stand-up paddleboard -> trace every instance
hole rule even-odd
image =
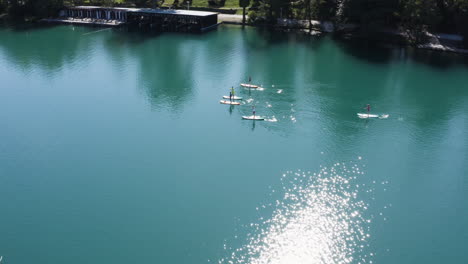
[[[240,102],[225,100],[221,100],[220,102],[221,104],[236,105],[240,105]]]
[[[241,83],[240,85],[243,87],[252,89],[256,89],[260,87],[257,85],[249,84]]]
[[[357,113],[358,117],[362,119],[373,118],[385,119],[389,117],[389,115],[387,114],[378,115],[374,114],[361,113]]]
[[[235,96],[231,98],[233,99],[231,100],[242,100],[242,97]],[[221,98],[226,99],[230,99],[230,97],[228,96],[224,96]]]
[[[242,119],[247,120],[252,120],[263,121],[266,119],[263,117],[259,116],[255,116],[251,115],[253,116],[242,116]]]

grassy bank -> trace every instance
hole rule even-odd
[[[210,6],[208,0],[192,0],[190,7],[199,8],[227,9],[232,9],[237,10],[236,13],[241,15],[242,9],[239,5],[239,0],[226,0],[223,5]],[[112,5],[130,6],[134,4],[127,0],[114,0]],[[93,0],[82,1],[80,4],[85,5],[93,5],[97,4],[100,5],[99,1]],[[167,0],[161,5],[164,7],[173,7],[175,0]],[[178,3],[180,9],[186,9],[187,5],[184,4],[184,0],[179,0]],[[63,1],[67,5],[72,5],[74,1]]]
[[[224,8],[235,9],[240,8],[239,5],[239,0],[226,0],[224,4],[224,6],[218,8]],[[193,0],[192,2],[192,6],[197,7],[210,7],[207,0]]]
[[[208,0],[192,0],[192,4],[189,6],[194,7],[215,8],[235,9],[240,8],[239,5],[239,0],[226,0],[222,6],[210,6],[208,2]],[[124,0],[113,0],[113,4],[119,5],[123,5],[127,3],[132,4],[128,1]],[[82,2],[83,5],[92,5],[100,1],[87,0]],[[175,0],[168,0],[164,1],[163,6],[169,6],[173,5],[174,1]],[[183,0],[179,0],[179,4],[180,6],[184,6],[184,2]],[[72,4],[73,1],[64,1],[66,5],[67,4]]]
[[[211,6],[209,5],[208,0],[193,0],[191,5],[189,6],[191,7],[198,8],[202,8],[223,9],[228,9],[232,10],[232,9],[236,10],[236,14],[242,14],[242,9],[239,5],[239,0],[226,0],[224,4],[225,5]],[[163,5],[164,7],[168,7],[172,6],[174,2],[173,0],[168,0],[170,1],[165,1]],[[179,0],[179,8],[187,8],[187,6],[182,4],[182,0]]]

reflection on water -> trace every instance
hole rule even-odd
[[[112,59],[119,58],[116,64],[117,68],[121,69],[127,66],[128,62],[131,61],[131,66],[135,66],[137,71],[136,82],[137,87],[149,100],[153,108],[156,109],[168,107],[173,110],[179,110],[185,106],[190,97],[194,85],[193,70],[197,60],[191,56],[193,51],[191,41],[184,41],[182,35],[171,35],[165,38],[158,34],[152,34],[137,32],[130,32],[121,29],[105,39],[106,50]]]
[[[380,179],[392,179],[392,190],[373,199],[371,181],[357,164],[336,164],[317,173],[289,172],[283,178],[283,197],[272,207],[267,219],[256,222],[244,245],[234,245],[222,263],[300,263],[307,261],[321,263],[414,263],[414,258],[426,257],[422,263],[468,263],[456,254],[468,239],[458,235],[468,220],[465,177],[467,154],[468,77],[466,64],[441,53],[422,53],[400,48],[383,49],[348,45],[328,37],[318,38],[227,26],[202,35],[169,34],[153,35],[117,30],[68,26],[34,28],[0,27],[0,117],[1,124],[0,169],[1,193],[25,199],[11,203],[1,202],[0,245],[16,263],[32,263],[54,248],[62,247],[60,260],[44,260],[37,263],[83,263],[77,256],[106,263],[200,263],[209,258],[220,259],[218,248],[226,237],[231,237],[235,218],[253,222],[255,205],[259,205],[276,179],[270,176],[290,168],[313,168],[339,160],[351,160],[357,153],[370,159],[365,171]],[[384,228],[374,228],[378,221],[369,222],[385,203],[396,207]],[[376,113],[390,113],[388,120],[360,120],[356,115],[368,102]],[[219,105],[220,96],[227,95],[231,86],[245,100],[239,107]],[[257,114],[268,118],[261,122],[241,120],[241,116],[252,114],[251,105],[256,105]],[[265,89],[260,91],[239,88],[248,77]],[[57,223],[72,223],[78,232],[55,230]],[[37,186],[43,186],[35,191],[22,186]],[[85,188],[76,189],[75,181],[81,182]],[[384,256],[378,249],[393,249]],[[82,223],[85,218],[99,220]],[[243,237],[244,228],[235,234]],[[69,193],[75,194],[61,204]],[[431,243],[424,244],[429,233]]]
[[[364,177],[364,173],[357,163],[337,163],[330,167],[324,167],[317,173],[313,173],[301,171],[285,173],[282,178],[284,195],[282,199],[275,202],[273,215],[267,219],[260,218],[260,222],[251,224],[254,230],[247,236],[247,242],[243,247],[236,249],[230,249],[232,254],[228,257],[221,259],[219,263],[277,264],[334,263],[372,263],[373,254],[365,250],[368,246],[368,240],[370,236],[369,227],[372,219],[364,214],[370,205],[363,198],[374,190],[372,185],[360,186],[357,179]]]
[[[24,71],[29,71],[33,69],[37,69],[49,75],[54,75],[59,73],[63,70],[63,66],[68,64],[82,67],[90,60],[96,47],[94,38],[83,38],[80,32],[89,32],[83,28],[43,25],[33,25],[25,24],[12,26],[0,25],[0,50],[5,56],[12,66],[17,67]],[[50,34],[51,30],[55,34]]]
[[[239,93],[247,99],[247,104],[255,104],[259,112],[269,120],[279,122],[263,122],[262,126],[286,135],[290,134],[299,126],[306,126],[318,118],[325,121],[341,119],[341,122],[329,123],[331,127],[339,126],[349,130],[349,120],[353,119],[360,106],[370,103],[377,109],[401,120],[413,120],[425,127],[431,123],[426,120],[436,116],[445,121],[457,105],[451,103],[460,98],[467,98],[467,90],[463,88],[467,79],[457,78],[458,72],[434,72],[436,78],[426,78],[426,72],[414,70],[420,60],[438,70],[465,64],[463,57],[431,52],[426,53],[409,49],[373,47],[333,41],[329,38],[319,38],[273,32],[248,28],[241,30],[234,27],[222,27],[217,31],[202,35],[167,34],[163,35],[145,33],[71,26],[34,26],[22,27],[5,25],[0,28],[0,51],[12,66],[28,71],[37,69],[51,76],[60,74],[66,67],[74,69],[101,62],[103,53],[111,61],[115,71],[126,77],[135,79],[135,86],[150,102],[154,109],[169,108],[173,110],[179,110],[185,107],[199,89],[210,89],[222,85],[236,85],[251,75],[252,82],[262,86],[262,90],[239,89]],[[248,108],[238,108],[242,115],[248,114]],[[429,90],[438,96],[423,96]],[[131,70],[136,70],[136,76],[129,75]],[[424,109],[422,113],[410,109]],[[350,56],[361,60],[350,60]],[[340,96],[344,100],[334,100]]]

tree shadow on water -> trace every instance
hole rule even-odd
[[[408,57],[418,63],[430,66],[439,70],[448,70],[455,66],[465,66],[468,70],[468,54],[464,54],[449,52],[445,52],[429,50],[425,50],[412,48],[407,48]]]
[[[105,40],[106,50],[110,56],[120,68],[125,68],[125,63],[130,59],[135,62],[136,75],[136,85],[149,101],[153,109],[169,108],[174,112],[180,112],[186,106],[186,102],[191,98],[193,87],[194,86],[192,73],[195,63],[190,55],[192,51],[184,46],[185,42],[181,41],[180,34],[175,34],[176,37],[163,38],[160,42],[159,36],[172,33],[150,31],[146,32],[130,28],[121,28]]]
[[[245,39],[248,48],[256,50],[260,50],[280,45],[295,44],[293,43],[302,44],[307,44],[309,47],[314,48],[318,47],[322,42],[322,36],[313,36],[305,33],[298,30],[286,31],[277,29],[270,27],[243,27],[242,30],[243,39]]]
[[[9,30],[17,32],[22,32],[40,30],[45,30],[60,26],[61,24],[56,23],[42,22],[26,22],[22,20],[17,19],[13,20],[9,19],[11,20],[0,21],[0,30]]]
[[[141,44],[156,38],[160,37],[160,36],[165,33],[161,32],[148,30],[142,30],[137,28],[131,27],[120,27],[122,28],[117,28],[113,30],[114,34],[108,39],[109,42],[122,43],[134,45],[135,44]]]
[[[342,39],[344,38],[334,36],[333,39],[343,51],[343,52],[363,61],[375,64],[385,64],[396,61],[405,61],[410,60],[420,64],[426,65],[439,70],[446,70],[460,65],[468,67],[468,55],[459,53],[435,51],[432,50],[420,49],[406,45],[392,43],[390,39],[388,42],[374,39],[370,40],[361,38],[355,39]]]
[[[388,47],[384,46],[373,41],[362,39],[344,39],[337,36],[333,36],[332,38],[340,49],[345,53],[350,55],[358,59],[360,59],[370,63],[379,64],[385,64],[389,63],[392,59],[392,49]]]
[[[64,65],[73,64],[76,60],[89,57],[92,53],[89,47],[92,39],[83,37],[70,27],[53,24],[31,23],[20,23],[1,26],[0,49],[3,53],[7,61],[22,69],[26,70],[37,68],[46,72],[50,75],[60,71]]]

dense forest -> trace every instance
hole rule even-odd
[[[108,6],[125,6],[148,7],[156,7],[165,2],[160,0],[0,0],[0,12],[7,12],[16,16],[37,16],[41,17],[55,15],[59,9],[65,5],[85,5]],[[174,2],[179,0],[170,0]]]
[[[311,19],[332,21],[339,24],[350,23],[359,25],[361,29],[372,33],[373,29],[392,28],[404,29],[410,32],[422,32],[426,30],[436,32],[455,33],[464,35],[468,40],[468,0],[236,0],[238,8],[248,6],[250,22],[255,23],[270,23],[274,24],[277,18]],[[221,8],[227,0],[89,0],[0,0],[0,13],[7,12],[13,15],[21,15],[42,17],[56,14],[57,10],[64,5],[78,5],[85,4],[89,5],[155,7],[163,4],[167,6],[184,7],[187,1],[197,3],[206,2],[206,6],[214,5]]]
[[[328,20],[337,23],[351,23],[360,25],[362,29],[369,31],[374,29],[389,28],[402,28],[414,31],[419,31],[427,30],[436,32],[457,33],[468,36],[468,0],[251,0],[252,9],[249,13],[251,18],[260,20],[265,19],[273,21],[278,17],[307,19]]]

